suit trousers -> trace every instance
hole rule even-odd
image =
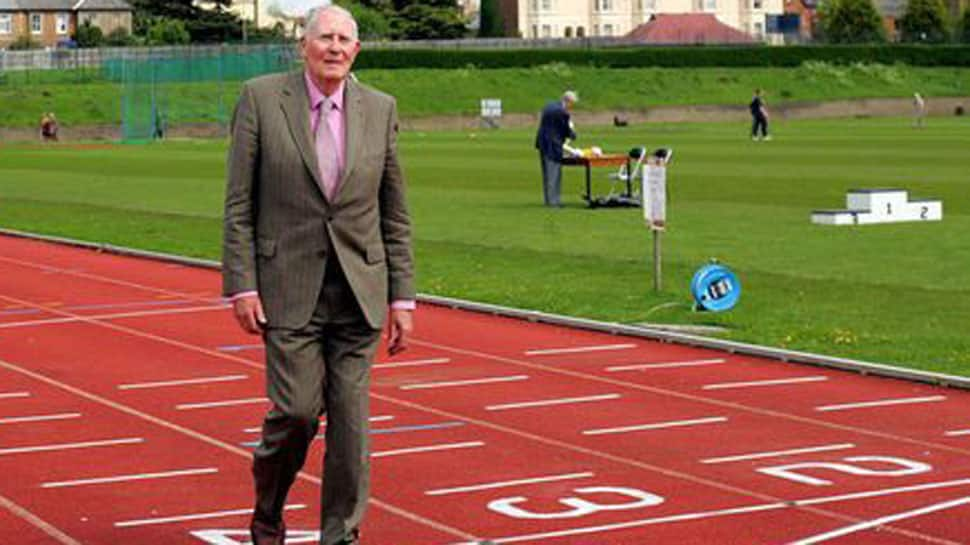
[[[256,503],[251,530],[255,545],[282,545],[285,532],[282,515],[287,493],[304,464],[309,447],[317,435],[320,417],[326,415],[324,468],[320,512],[322,545],[332,545],[355,536],[362,520],[369,496],[369,372],[381,332],[369,326],[334,255],[330,255],[319,300],[311,321],[303,328],[294,330],[269,327],[265,332],[267,394],[273,405],[264,418],[261,442],[254,452],[253,469],[256,493]]]
[[[557,207],[561,206],[561,172],[562,168],[560,162],[546,157],[540,151],[539,155],[542,173],[543,185],[544,204],[547,206]]]

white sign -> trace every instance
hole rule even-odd
[[[502,103],[501,99],[485,98],[481,100],[481,116],[485,118],[497,118],[502,116]]]
[[[643,170],[643,176],[642,189],[644,218],[647,224],[652,230],[664,231],[666,223],[666,167],[662,165],[651,165],[646,166]]]

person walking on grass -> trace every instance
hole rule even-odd
[[[575,139],[576,135],[570,121],[570,112],[579,98],[574,91],[565,91],[559,100],[548,103],[543,109],[540,116],[540,122],[535,141],[535,146],[538,151],[542,175],[544,202],[545,206],[557,208],[561,206],[561,166],[563,155],[563,145],[567,139]]]
[[[272,404],[263,421],[261,441],[252,455],[256,502],[250,528],[253,545],[283,545],[286,534],[283,512],[285,500],[318,431],[320,416],[327,415],[320,515],[321,545],[357,545],[370,490],[368,429],[369,373],[384,323],[389,323],[388,351],[392,355],[407,349],[412,329],[415,294],[409,213],[406,206],[405,183],[397,154],[398,122],[394,98],[355,82],[347,75],[361,47],[355,18],[343,8],[329,4],[309,11],[301,43],[305,70],[256,78],[244,84],[233,118],[228,159],[223,248],[223,294],[231,298],[235,318],[245,332],[262,335],[266,353],[266,391]]]
[[[749,105],[752,118],[752,123],[751,136],[752,140],[771,140],[771,136],[768,133],[768,113],[766,105],[762,95],[762,90],[759,88],[754,90],[754,95]]]
[[[913,124],[914,128],[923,128],[924,120],[926,113],[926,106],[924,98],[922,97],[920,93],[916,92],[913,97]]]

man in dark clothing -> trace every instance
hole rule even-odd
[[[563,155],[563,144],[566,139],[575,139],[576,135],[570,122],[570,111],[579,98],[574,91],[565,91],[560,100],[551,102],[543,108],[536,138],[535,146],[539,151],[543,182],[544,202],[547,207],[561,207],[560,199],[561,187],[561,163]]]
[[[768,133],[768,114],[765,103],[761,96],[762,90],[756,89],[752,100],[749,106],[753,120],[752,125],[752,140],[772,140]]]

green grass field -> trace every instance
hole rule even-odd
[[[637,209],[585,209],[581,203],[582,171],[566,169],[563,210],[542,208],[540,182],[532,130],[467,133],[403,133],[401,151],[410,185],[420,290],[429,293],[611,321],[720,325],[726,328],[725,338],[956,374],[970,374],[970,244],[966,241],[970,226],[970,121],[964,118],[932,118],[925,129],[914,130],[906,119],[862,119],[775,123],[773,142],[750,142],[745,125],[691,124],[582,128],[580,144],[622,152],[636,144],[672,146],[677,153],[669,172],[669,229],[664,238],[664,292],[651,292],[650,238]],[[0,226],[214,259],[219,257],[225,143],[185,141],[143,146],[0,145]],[[842,208],[847,188],[904,187],[916,198],[940,198],[945,202],[943,222],[847,227],[817,226],[808,221],[812,208]],[[739,273],[745,291],[737,309],[720,315],[690,311],[688,285],[693,271],[714,256]],[[594,174],[597,193],[608,190],[605,170]]]

